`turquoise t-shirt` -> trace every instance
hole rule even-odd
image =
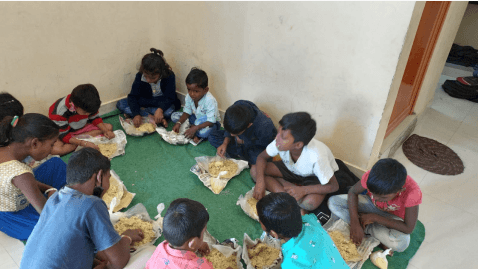
[[[296,237],[292,238],[287,242],[282,245],[283,260],[282,264],[282,268],[318,268],[349,269],[329,235],[322,227],[314,214],[302,216],[303,225],[301,233]]]

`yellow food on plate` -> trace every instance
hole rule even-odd
[[[346,262],[357,262],[361,260],[361,258],[357,250],[357,248],[355,244],[350,240],[345,237],[340,231],[332,231],[328,233],[334,242],[341,255]]]
[[[236,255],[233,254],[229,257],[228,258],[218,250],[214,248],[211,248],[211,250],[209,254],[204,257],[213,264],[213,268],[225,268],[229,269],[229,268],[233,269],[237,269],[238,268],[236,259]]]
[[[225,187],[227,183],[227,181],[222,179],[215,178],[211,178],[211,187],[212,191],[216,194],[219,194]]]
[[[262,269],[265,265],[266,267],[270,266],[279,258],[280,250],[269,246],[263,243],[258,243],[257,245],[251,248],[248,248],[248,252],[249,258],[253,267],[257,269]]]
[[[134,129],[139,132],[144,132],[151,133],[155,131],[155,128],[153,124],[151,123],[145,123],[140,126],[140,127]]]
[[[257,208],[256,206],[258,202],[258,200],[252,197],[247,200],[247,203],[250,207],[254,216],[258,217]]]
[[[152,223],[148,222],[149,221],[144,221],[139,218],[135,216],[133,216],[129,218],[121,218],[114,226],[115,230],[121,235],[124,232],[129,229],[141,229],[143,233],[144,237],[144,239],[140,242],[136,242],[135,241],[134,246],[139,246],[152,242],[155,237],[156,237],[154,232],[153,229]]]
[[[222,161],[217,161],[209,163],[209,174],[213,177],[217,177],[221,171],[227,171],[227,173],[226,174],[221,176],[221,178],[229,178],[233,177],[236,173],[238,169],[238,165],[234,162],[230,160],[226,160]]]
[[[104,194],[102,198],[103,200],[106,204],[109,209],[109,207],[113,198],[116,197],[116,205],[115,207],[119,204],[122,197],[124,193],[123,192],[123,188],[119,183],[117,179],[113,176],[111,176],[110,179],[110,186],[106,193]]]
[[[109,158],[116,152],[117,148],[117,144],[113,143],[107,143],[105,144],[98,144],[99,150],[105,157]]]

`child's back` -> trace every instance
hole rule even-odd
[[[314,214],[310,214],[302,216],[303,227],[302,225],[302,232],[296,237],[292,238],[282,245],[282,251],[284,258],[282,265],[282,268],[349,268],[341,256],[327,232],[323,228],[317,218]]]

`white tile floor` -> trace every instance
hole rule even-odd
[[[419,211],[419,220],[425,225],[426,233],[425,240],[415,256],[411,260],[409,267],[414,269],[437,268],[478,268],[478,261],[472,258],[478,241],[478,233],[476,224],[478,220],[478,201],[475,197],[475,192],[478,188],[478,167],[476,163],[478,159],[478,104],[465,100],[453,98],[444,92],[441,86],[446,79],[454,79],[459,76],[472,76],[472,71],[449,67],[454,65],[447,64],[437,85],[433,103],[424,113],[420,119],[414,132],[419,135],[434,139],[448,146],[458,154],[464,163],[465,167],[464,173],[456,176],[442,176],[428,172],[414,165],[405,157],[401,148],[395,153],[394,157],[405,165],[410,175],[417,181],[423,192],[423,201]]]
[[[409,174],[417,181],[423,192],[423,202],[420,207],[419,220],[425,225],[426,233],[425,240],[415,256],[411,261],[408,268],[417,269],[440,268],[478,268],[478,261],[474,258],[475,250],[478,240],[478,233],[475,229],[478,222],[478,201],[475,197],[475,190],[478,190],[478,165],[474,165],[478,159],[478,103],[452,98],[445,93],[441,86],[446,79],[453,79],[459,76],[471,76],[471,71],[445,67],[443,74],[437,86],[435,98],[431,107],[426,110],[418,123],[414,133],[437,140],[453,149],[463,160],[465,167],[465,172],[457,176],[441,176],[426,171],[414,165],[405,157],[401,148],[395,153],[394,157],[405,165]],[[11,238],[0,232],[0,260],[2,269],[8,269],[19,268],[24,246],[20,241]]]

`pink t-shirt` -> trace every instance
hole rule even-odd
[[[371,197],[373,203],[381,210],[386,211],[399,217],[404,219],[405,215],[405,208],[415,206],[421,204],[422,200],[422,193],[417,183],[408,175],[404,186],[405,190],[400,193],[393,199],[387,202],[376,202],[371,193],[367,188],[367,182],[370,172],[370,170],[363,175],[361,180],[361,184],[363,188],[367,189],[367,195]]]
[[[213,269],[212,263],[211,263],[205,259],[198,257],[193,251],[178,250],[171,248],[167,242],[168,241],[164,241],[158,245],[155,251],[151,257],[148,261],[145,268],[148,269],[160,269],[164,268],[173,269]]]

